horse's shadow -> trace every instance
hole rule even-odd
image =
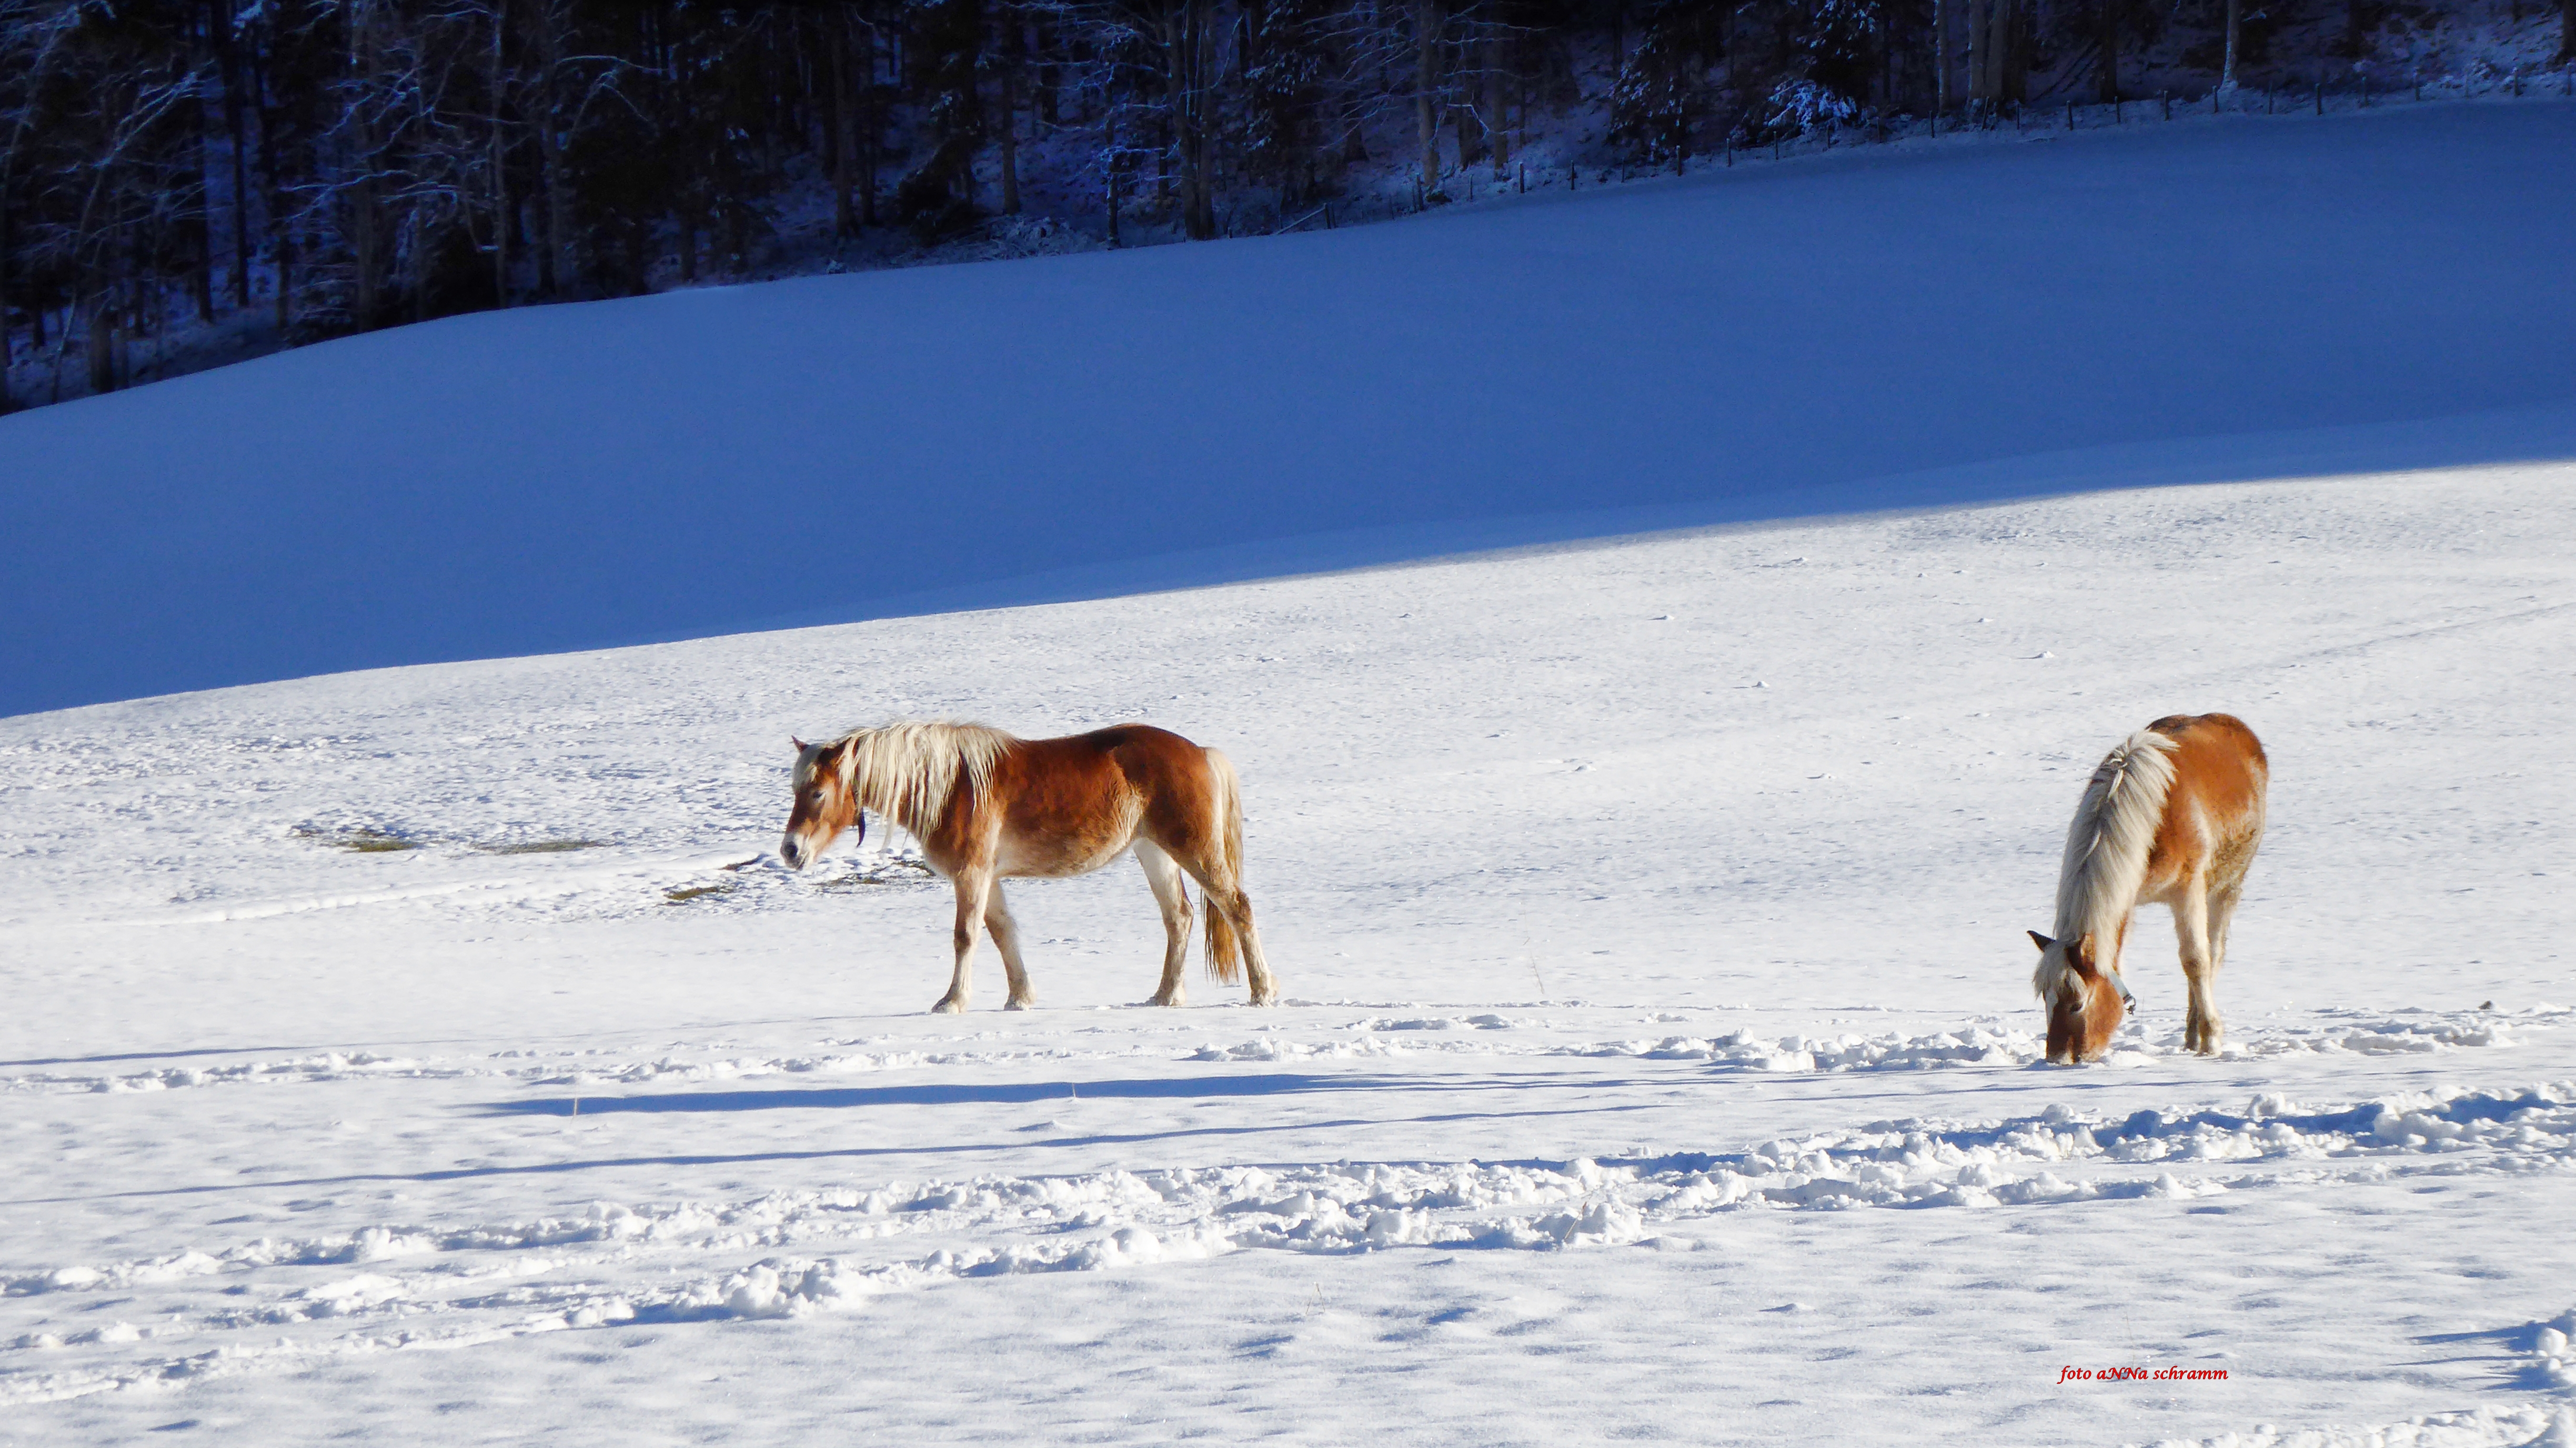
[[[1427,1093],[1484,1089],[1503,1084],[1488,1080],[1448,1081],[1413,1077],[1263,1073],[1121,1080],[1002,1083],[921,1083],[890,1086],[685,1092],[625,1095],[559,1095],[484,1104],[479,1114],[490,1116],[593,1116],[624,1113],[727,1113],[776,1110],[972,1104],[1019,1105],[1105,1100],[1254,1098],[1311,1093],[1345,1093],[1392,1089]],[[1524,1089],[1532,1082],[1517,1080],[1510,1085]]]
[[[2499,1358],[2507,1359],[2496,1367],[2499,1387],[2513,1391],[2537,1393],[2557,1391],[2561,1385],[2551,1380],[2540,1352],[2540,1334],[2551,1324],[2532,1322],[2510,1327],[2416,1336],[2410,1341],[2428,1347],[2454,1347],[2466,1350],[2458,1357],[2428,1359],[2426,1364],[2470,1362],[2496,1363]]]

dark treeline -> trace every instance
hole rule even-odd
[[[2216,85],[2242,67],[2281,62],[2276,38],[2303,21],[2314,56],[2362,54],[2388,0],[1585,0],[911,0],[714,4],[691,0],[0,0],[0,328],[15,354],[70,358],[95,392],[126,380],[128,344],[189,323],[250,315],[288,341],[533,300],[621,294],[748,268],[790,195],[825,195],[839,237],[884,230],[928,244],[1021,209],[1033,167],[1054,186],[1060,209],[1204,239],[1220,233],[1220,202],[1280,219],[1341,193],[1359,168],[1410,172],[1427,200],[1475,167],[1500,175],[1546,120],[1607,96],[1608,146],[1646,164],[1882,114],[1996,114],[2045,89],[2107,100],[2122,93],[2122,61],[2185,26],[2204,39],[2183,57]]]

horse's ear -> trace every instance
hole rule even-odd
[[[809,746],[800,738],[791,735],[791,745],[800,756]]]
[[[2071,946],[2068,952],[2070,959],[2088,972],[2096,967],[2096,939],[2093,933],[2088,932]]]
[[[2054,942],[2045,936],[2036,931],[2028,931],[2027,933],[2037,948],[2044,953]]]

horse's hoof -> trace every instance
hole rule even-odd
[[[964,1002],[954,997],[947,997],[936,1003],[930,1010],[935,1014],[961,1014],[965,1008]]]
[[[1161,995],[1154,996],[1150,1002],[1154,1006],[1177,1008],[1185,1005],[1185,998],[1177,993],[1169,996]]]
[[[1025,1011],[1033,1008],[1035,1003],[1032,997],[1014,997],[1007,1000],[1004,1007],[1005,1011]]]

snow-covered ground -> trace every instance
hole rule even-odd
[[[2576,649],[2576,467],[2547,465],[2118,492],[1955,510],[1707,531],[1191,592],[339,677],[26,717],[0,725],[8,864],[0,1439],[96,1443],[175,1424],[204,1441],[776,1442],[790,1438],[1569,1442],[1621,1438],[2111,1442],[2467,1416],[2428,1443],[2526,1442],[2571,1402],[2563,1333],[2576,1325],[2576,991],[2567,983],[2572,793],[2557,748]],[[782,814],[786,738],[892,712],[976,716],[1034,732],[1149,718],[1228,749],[1249,790],[1251,877],[1291,1005],[1263,1013],[1204,983],[1191,1009],[1147,1009],[1159,929],[1135,871],[1016,887],[1042,1009],[927,1017],[945,978],[946,895],[875,844],[796,877],[761,857]],[[2225,1058],[2180,1054],[2181,988],[2160,923],[2137,946],[2144,1024],[2102,1068],[2039,1066],[2023,926],[2044,926],[2062,820],[2099,750],[2159,712],[2221,706],[2254,722],[2274,756],[2273,822],[2224,979]],[[2061,1383],[2067,1367],[2225,1370],[2226,1380]]]
[[[2562,748],[2576,638],[2576,408],[2561,230],[2571,110],[2524,106],[2492,124],[2503,159],[2380,227],[2312,276],[2129,273],[2087,294],[2075,258],[1988,258],[2050,315],[2167,305],[2174,338],[2238,305],[2271,320],[2181,352],[2021,348],[1882,379],[1900,398],[1809,397],[1746,361],[1561,429],[1505,408],[1506,355],[1386,401],[1382,446],[1334,409],[1430,354],[1415,333],[1206,378],[1219,321],[1295,330],[1251,304],[1205,324],[1181,302],[1128,337],[1202,403],[1268,385],[1312,435],[1202,502],[1175,481],[1261,407],[1164,416],[1180,463],[1112,467],[1067,444],[1011,564],[1103,563],[1076,584],[902,575],[903,587],[1083,592],[1503,541],[1518,551],[1056,604],[314,678],[0,719],[0,1443],[1036,1441],[1563,1442],[1654,1440],[2519,1444],[2576,1441],[2576,988],[2568,975],[2576,796]],[[925,1015],[946,982],[947,894],[878,837],[799,876],[774,865],[789,739],[896,715],[975,717],[1035,735],[1143,718],[1227,750],[1246,781],[1250,883],[1289,1005],[1263,1012],[1195,977],[1188,1009],[1148,1009],[1161,932],[1138,871],[1013,887],[1042,1008],[1006,1014],[989,952],[973,1014]],[[2158,911],[2133,946],[2143,1019],[2102,1067],[2041,1066],[2024,927],[2045,928],[2065,818],[2101,750],[2157,714],[2212,708],[2245,716],[2272,753],[2271,825],[2220,986],[2227,1054],[2181,1053],[2182,989]],[[397,371],[388,336],[0,423],[69,462],[182,453],[166,419],[221,390],[303,469],[359,443],[291,431],[353,401],[315,360]],[[763,445],[815,459],[783,500],[736,480],[689,500],[670,418],[630,418],[650,530],[810,564],[787,530],[849,418]],[[435,401],[497,402],[584,355],[583,333],[498,374],[422,373],[404,447],[562,460],[609,434],[610,388],[433,434]],[[1847,214],[2016,164],[2080,192],[2075,146],[1859,162],[1769,191],[1775,249],[1802,192]],[[1734,340],[1804,377],[1863,376],[1864,298],[1776,294],[1778,277],[1664,295],[1670,322],[1820,309],[1840,329]],[[2104,246],[2243,154],[2120,140],[2089,238]],[[783,325],[836,282],[546,314],[566,329],[628,328],[627,365],[687,306]],[[1019,403],[956,430],[978,460],[1041,460],[1096,376],[1046,391],[1032,359]],[[1247,246],[946,272],[969,292],[1124,266],[1189,296],[1206,258],[1307,255]],[[433,478],[491,517],[428,539],[521,588],[551,555],[463,548],[527,514],[501,475]],[[2287,183],[2344,226],[2369,187],[2431,187],[2430,140],[2363,183],[2249,168],[2234,183],[2247,207]],[[894,567],[931,504],[909,499],[836,542],[829,568]],[[1604,346],[1548,374],[1569,417],[1651,377]],[[322,588],[363,622],[445,609],[392,552],[385,592]],[[1934,297],[1883,333],[1901,361],[1935,313],[1999,339],[1992,292]],[[183,641],[222,631],[158,580],[95,574],[111,624],[129,583]],[[1522,213],[1521,258],[1585,235],[1572,202]],[[717,441],[819,397],[747,398],[715,399]],[[1616,201],[1706,226],[1724,182]],[[1081,503],[1163,500],[1124,553]],[[2404,258],[2499,258],[2390,296]],[[208,475],[239,480],[249,444],[206,433]],[[251,579],[321,546],[276,527]],[[1342,259],[1437,222],[1326,237]],[[2291,206],[2191,226],[2291,228]],[[287,472],[280,496],[322,507],[319,473]],[[1619,315],[1650,334],[1660,274]],[[745,336],[700,381],[775,343]],[[1723,526],[1550,542],[1717,517]]]

